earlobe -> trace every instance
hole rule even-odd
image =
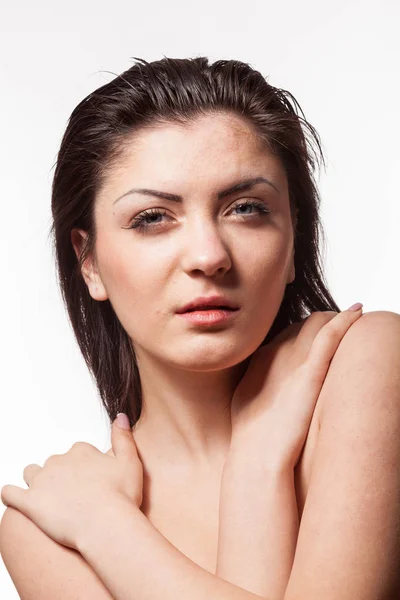
[[[88,288],[89,294],[94,300],[101,301],[107,300],[108,296],[103,284],[98,270],[94,264],[93,258],[90,254],[85,260],[81,268],[81,274]],[[71,242],[78,260],[81,255],[84,242],[88,233],[80,229],[73,229],[71,232]]]
[[[85,276],[82,271],[82,276],[83,276],[88,287],[89,292],[92,298],[97,301],[104,301],[108,299],[108,295],[100,278],[99,275],[95,275],[94,277],[86,275]]]
[[[295,279],[295,273],[294,258],[292,258],[289,272],[287,282],[287,284],[293,283],[293,282]]]
[[[294,274],[290,276],[287,281],[287,284],[292,284],[294,282],[295,278],[295,274],[293,273]]]

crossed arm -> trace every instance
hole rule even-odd
[[[367,313],[352,326],[335,355],[321,392],[321,424],[307,498],[300,525],[294,559],[284,599],[369,600],[394,600],[400,596],[400,316],[392,312]],[[280,494],[286,494],[289,502],[294,492],[286,478],[274,483],[275,487],[251,474],[246,479],[239,461],[222,484],[229,487],[230,494],[221,494],[221,513],[233,506],[249,506],[229,524],[229,531],[220,530],[220,540],[229,535],[229,553],[252,552],[251,540],[257,535],[258,545],[265,534],[265,553],[252,555],[252,570],[244,560],[244,572],[210,574],[184,556],[153,527],[141,512],[126,506],[111,507],[108,515],[94,515],[79,553],[54,543],[18,511],[7,508],[0,527],[0,546],[4,562],[23,600],[73,599],[120,600],[166,600],[186,597],[192,600],[242,600],[279,598],[270,588],[265,589],[271,576],[264,557],[279,532],[264,526],[267,521],[279,522],[280,510],[290,513]],[[43,543],[44,555],[38,556],[38,542]]]

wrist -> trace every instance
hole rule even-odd
[[[232,437],[230,448],[225,466],[227,470],[231,469],[256,472],[263,474],[285,476],[288,474],[294,475],[294,466],[281,455],[273,449],[269,448],[264,433],[262,441],[254,435],[239,435],[237,434]]]
[[[261,597],[276,598],[283,598],[292,567],[299,529],[299,523],[296,499],[294,471],[286,468],[280,461],[260,460],[264,450],[261,445],[256,446],[243,440],[239,445],[233,444],[227,459],[221,482],[220,500],[217,569],[216,574],[220,577]]]
[[[116,495],[95,506],[87,516],[84,526],[80,529],[76,546],[78,551],[84,558],[87,552],[91,552],[92,547],[96,547],[97,544],[102,544],[107,543],[106,539],[111,539],[113,536],[113,532],[117,533],[122,524],[128,519],[133,518],[145,518],[139,507],[137,505],[130,502],[125,497]]]

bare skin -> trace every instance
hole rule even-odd
[[[296,492],[301,521],[295,560],[289,583],[288,598],[379,598],[398,598],[398,508],[395,501],[398,496],[399,425],[399,354],[400,316],[394,313],[376,312],[363,315],[353,326],[335,354],[317,404],[303,452],[296,469]],[[111,600],[112,596],[92,569],[79,553],[57,544],[19,511],[8,508],[1,523],[0,545],[3,558],[21,597],[43,598],[66,597]],[[206,481],[202,470],[194,471],[204,479],[198,482],[193,478],[180,488],[187,496],[176,497],[171,492],[172,486],[180,483],[170,468],[167,476],[154,469],[144,483],[150,506],[145,510],[162,533],[181,551],[210,573],[215,569],[215,521],[212,517],[212,508],[204,510],[197,498],[203,486],[210,497],[215,489],[211,477]],[[282,341],[279,351],[283,361],[285,357],[285,345]],[[148,456],[141,452],[145,465],[149,465]],[[183,531],[182,523],[188,523],[188,534]],[[196,573],[196,581],[202,579],[201,573]],[[360,538],[364,544],[360,553]]]
[[[153,525],[175,546],[198,565],[212,573],[216,573],[218,542],[219,504],[222,471],[197,471],[177,473],[175,469],[168,470],[164,465],[157,469],[149,467],[145,456],[137,447],[144,469],[144,479],[142,511]],[[306,499],[312,466],[313,454],[318,437],[321,404],[317,401],[307,437],[300,459],[295,469],[295,483],[297,504],[300,520]],[[285,362],[286,350],[298,335],[305,321],[301,321],[286,328],[274,343],[276,347],[276,361]],[[321,327],[330,320],[335,313],[328,312],[314,315],[314,323],[305,345],[305,352],[311,344],[312,340]],[[106,453],[113,454],[111,449]]]
[[[144,502],[141,509],[153,525],[172,543],[182,552],[200,566],[212,573],[216,572],[218,542],[218,520],[221,477],[215,476],[198,478],[194,472],[190,478],[182,479],[176,479],[168,478],[168,473],[160,474],[158,478],[147,474],[144,484]],[[301,458],[295,470],[295,479],[296,493],[299,517],[302,513],[307,493],[312,464],[313,453],[317,441],[319,426],[319,408],[316,408]]]
[[[144,467],[143,502],[141,509],[153,525],[180,551],[201,567],[214,575],[216,571],[217,559],[219,497],[222,472],[201,470],[185,471],[178,477],[175,469],[156,468],[136,444]],[[0,550],[19,593],[43,598],[43,589],[51,596],[59,593],[60,580],[68,581],[68,597],[95,597],[99,600],[112,600],[112,596],[86,561],[78,552],[59,544],[46,535],[36,524],[19,511],[9,507],[1,524],[1,532],[4,545]],[[320,407],[317,403],[303,452],[296,468],[296,493],[298,508],[301,515],[307,493],[314,450],[318,436]],[[289,326],[277,341],[277,354],[285,360],[285,348],[294,340],[304,323]],[[315,332],[329,319],[329,315],[319,314]],[[27,548],[28,556],[21,552],[21,548]],[[32,554],[28,549],[33,547],[37,550]],[[106,453],[113,454],[112,448]],[[48,570],[42,565],[50,565]],[[29,573],[26,568],[28,559]]]

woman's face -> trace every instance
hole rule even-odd
[[[261,146],[249,127],[237,116],[203,116],[190,126],[166,125],[136,135],[119,165],[110,172],[96,199],[95,214],[97,226],[97,272],[87,271],[85,277],[91,296],[97,300],[109,299],[122,325],[132,340],[139,364],[146,356],[183,369],[205,371],[227,368],[241,362],[257,349],[267,334],[279,309],[287,283],[294,279],[293,254],[293,233],[286,176],[280,161]],[[221,294],[241,308],[226,322],[210,326],[199,326],[178,315],[176,311],[197,297]],[[269,180],[229,194],[218,194],[239,183],[261,177]],[[127,193],[139,187],[182,197],[180,202],[141,192]]]

